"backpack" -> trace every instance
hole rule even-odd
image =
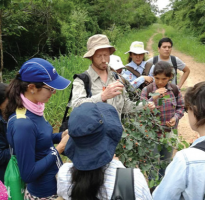
[[[175,70],[176,78],[177,76],[177,64],[176,57],[171,55],[171,61]],[[155,65],[158,61],[158,56],[154,56],[153,59],[153,64]],[[176,79],[176,86],[177,84],[177,77]]]
[[[177,86],[175,84],[171,83],[170,84],[173,90],[173,93],[176,99],[178,98],[179,90]],[[153,89],[153,84],[149,84],[146,88],[147,88],[147,94],[148,98],[150,98],[149,93],[152,93]]]
[[[139,77],[142,75],[144,76],[148,76],[150,70],[153,64],[147,62],[145,65],[145,67],[141,75],[138,71],[137,71],[132,68],[133,67],[126,66],[127,71],[128,70],[138,78]],[[141,84],[139,88],[142,90],[145,86],[150,85],[148,84],[150,83],[146,82],[142,84]]]
[[[115,184],[113,192],[111,199],[112,200],[135,200],[134,183],[133,173],[133,169],[131,168],[117,168],[116,173],[116,177]]]
[[[77,78],[77,77],[81,79],[84,83],[84,86],[86,91],[87,97],[91,97],[92,96],[91,89],[91,84],[90,77],[87,71],[84,72],[80,74],[74,74],[73,79]],[[71,103],[72,96],[73,84],[72,86],[69,98],[68,103],[66,107],[66,109],[64,113],[64,117],[63,118],[62,123],[59,129],[59,132],[66,131],[64,130],[68,129],[68,124],[69,116],[67,116]]]

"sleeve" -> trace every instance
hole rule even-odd
[[[139,76],[141,77],[135,79],[135,80],[131,82],[131,84],[134,88],[138,88],[141,84],[145,82],[145,78],[143,76]]]
[[[181,193],[185,190],[186,186],[186,172],[187,174],[186,162],[183,156],[183,153],[180,151],[181,152],[177,152],[177,153],[173,160],[168,166],[166,169],[164,178],[162,180],[159,186],[154,190],[153,195],[153,199],[156,200],[163,200],[167,199],[172,200],[179,200],[181,196]]]
[[[3,165],[7,164],[9,162],[10,156],[10,151],[8,147],[8,144],[5,137],[1,134],[0,135],[0,166]]]
[[[140,171],[140,169],[134,169],[134,182],[135,198],[136,200],[140,199],[147,200],[152,200],[152,195],[151,197],[150,191],[144,176],[143,175]]]
[[[185,67],[187,65],[180,59],[177,57],[176,56],[177,68],[178,69],[182,71]]]
[[[153,64],[153,57],[149,59],[147,61],[145,61]]]
[[[178,97],[179,98],[176,98],[177,103],[176,107],[176,111],[174,117],[175,117],[177,121],[183,117],[184,115],[184,100],[180,91],[179,90]]]
[[[150,68],[149,75],[147,75],[153,77],[154,80],[153,73],[155,65],[152,65],[151,70]]]
[[[36,135],[36,129],[34,124],[30,120],[26,118],[26,119],[21,118],[14,121],[13,124],[9,122],[9,128],[13,137],[13,139],[14,147],[18,163],[21,176],[23,180],[27,183],[33,182],[33,181],[37,179],[56,162],[56,156],[51,154],[51,152],[41,160],[35,161],[35,157]]]
[[[62,132],[58,133],[53,133],[52,138],[53,136],[53,142],[54,144],[58,144],[61,140]]]
[[[94,102],[92,103],[102,102],[101,95],[101,93],[97,94],[98,95],[94,95],[91,97],[87,98],[87,96],[83,81],[81,79],[77,78],[76,78],[73,83],[72,98],[71,102],[72,104],[72,108],[77,107],[83,103],[86,102]]]
[[[71,200],[70,199],[69,195],[70,197],[71,190],[69,190],[69,189],[71,185],[71,179],[72,179],[70,171],[69,172],[70,168],[74,165],[71,163],[66,163],[62,165],[59,170],[57,180],[57,195],[65,199]]]
[[[123,91],[124,105],[122,111],[122,113],[130,113],[134,112],[138,110],[142,110],[144,107],[141,101],[137,106],[136,103],[136,102],[131,101],[129,98],[127,93],[125,89]]]

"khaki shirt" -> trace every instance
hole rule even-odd
[[[84,87],[84,84],[82,80],[78,78],[75,79],[73,83],[72,97],[72,101],[71,102],[72,108],[77,107],[83,103],[86,102],[94,102],[92,103],[102,102],[102,100],[101,95],[103,91],[103,87],[107,87],[110,83],[112,83],[116,81],[112,74],[109,67],[108,68],[108,76],[106,84],[102,81],[100,77],[94,70],[90,65],[87,71],[90,76],[91,80],[91,88],[92,96],[88,98],[87,97],[86,91]],[[118,95],[111,99],[106,100],[108,104],[110,104],[115,107],[121,119],[121,114],[123,113],[127,113],[134,112],[134,108],[138,110],[143,108],[142,104],[140,102],[140,105],[136,106],[136,103],[131,101],[128,97],[128,95],[125,89],[124,87],[122,94]]]

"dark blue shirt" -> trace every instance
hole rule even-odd
[[[6,137],[6,128],[7,124],[2,117],[1,112],[0,113],[0,179],[4,184],[4,176],[7,165],[9,161],[10,157],[9,145]]]
[[[43,116],[39,116],[34,114],[28,110],[24,109],[18,110],[17,108],[16,112],[9,117],[8,124],[7,138],[9,142],[14,149],[14,154],[16,154],[21,176],[23,180],[27,183],[27,188],[30,193],[35,196],[40,198],[55,195],[57,191],[56,175],[58,171],[59,167],[57,161],[61,160],[59,155],[54,147],[54,143],[60,143],[62,133],[54,134],[51,125],[47,122]]]

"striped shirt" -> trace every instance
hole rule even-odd
[[[71,192],[69,189],[71,185],[71,174],[69,169],[74,165],[71,163],[65,163],[60,169],[58,174],[57,185],[57,194],[62,197],[66,200],[71,200],[70,196]],[[125,168],[121,162],[122,161],[112,160],[109,164],[108,168],[105,171],[104,187],[106,190],[106,192],[102,192],[103,197],[98,196],[99,200],[111,199],[113,193],[115,182],[116,172],[117,168]],[[144,177],[140,170],[140,169],[135,168],[134,171],[134,181],[135,199],[138,200],[150,200],[152,199],[148,186]]]

